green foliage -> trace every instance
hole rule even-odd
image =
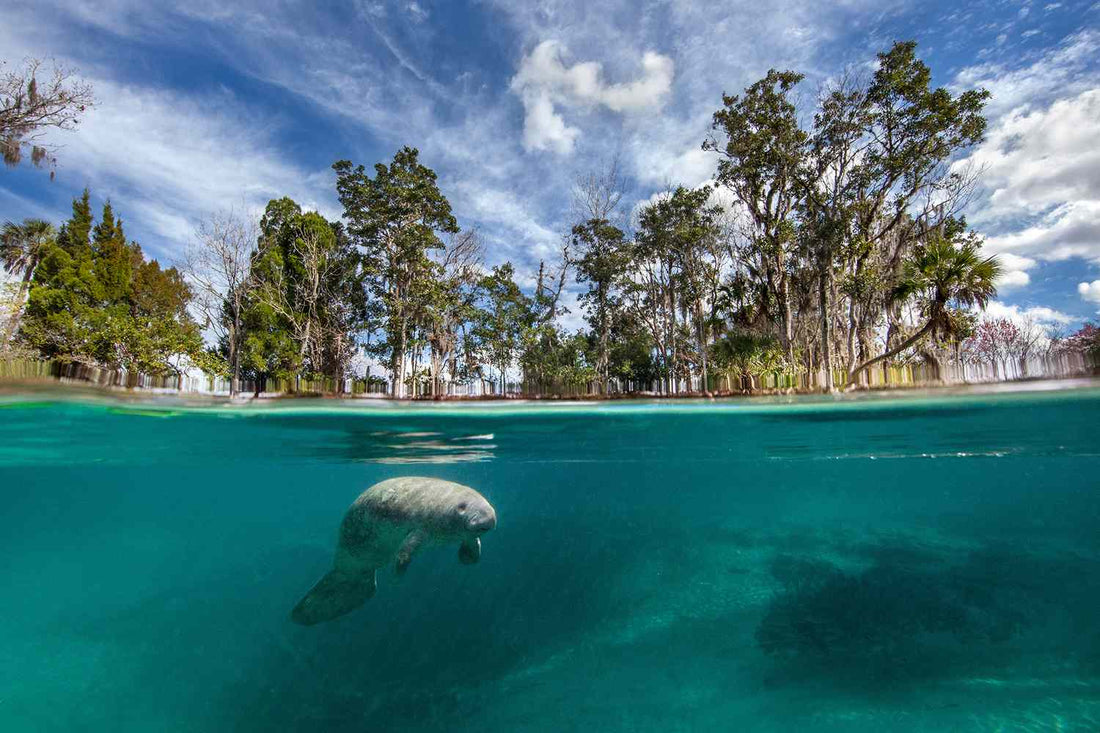
[[[339,161],[332,166],[337,173],[337,190],[348,226],[348,233],[363,255],[365,278],[370,296],[382,305],[384,340],[376,346],[379,353],[387,354],[394,376],[395,392],[404,388],[404,370],[415,318],[422,299],[431,291],[435,268],[428,252],[444,248],[440,233],[457,233],[458,228],[449,203],[438,188],[436,173],[420,163],[416,148],[405,147],[396,153],[391,165],[377,164],[372,178],[362,165],[355,167],[347,160]]]
[[[934,233],[925,243],[917,247],[913,257],[906,262],[903,276],[891,296],[898,301],[915,298],[933,334],[953,335],[955,328],[962,325],[957,318],[953,318],[950,305],[960,308],[984,307],[996,294],[995,283],[1003,269],[995,256],[981,258],[981,241],[975,234],[965,234],[957,242]]]
[[[530,299],[523,294],[514,280],[514,267],[508,263],[493,268],[491,274],[484,276],[479,283],[479,290],[482,294],[482,306],[478,313],[473,332],[488,363],[496,368],[503,388],[506,373],[515,360],[527,328],[531,327],[533,320]]]
[[[36,269],[49,248],[56,246],[56,231],[52,225],[42,220],[29,219],[20,224],[7,221],[0,232],[0,263],[9,274],[22,278],[18,288],[12,290],[10,308],[6,309],[7,316],[4,329],[0,338],[0,351],[8,351],[12,346],[12,338],[17,332],[23,312],[26,296]]]
[[[726,334],[715,342],[712,347],[712,359],[717,371],[732,380],[748,380],[751,388],[753,378],[766,374],[777,374],[790,367],[781,346],[774,337],[741,330],[736,330]]]
[[[286,197],[270,201],[260,222],[260,240],[252,258],[250,285],[242,311],[242,363],[248,375],[258,379],[268,377],[287,378],[300,372],[309,377],[323,375],[337,380],[343,376],[356,347],[358,331],[366,320],[367,312],[360,256],[340,225],[331,224],[315,212],[303,212],[296,202]]]
[[[608,372],[611,376],[622,381],[636,385],[649,385],[660,379],[661,375],[660,365],[655,358],[654,344],[650,334],[636,321],[629,315],[624,313],[617,318],[612,330]]]
[[[888,192],[898,186],[891,214],[900,214],[913,195],[926,187],[933,179],[937,165],[947,160],[958,151],[982,140],[986,127],[983,109],[990,95],[985,89],[966,91],[954,98],[946,88],[930,89],[931,70],[915,56],[916,42],[896,42],[889,51],[878,54],[879,64],[865,97],[869,124],[875,132],[876,145],[870,146],[861,176],[871,184],[871,191]]]
[[[41,258],[46,247],[56,244],[56,231],[50,223],[36,219],[27,219],[20,225],[8,220],[0,231],[0,263],[9,274],[16,276],[33,275],[34,270]]]
[[[762,246],[773,250],[782,246],[792,233],[786,218],[793,208],[798,194],[799,170],[802,165],[808,136],[799,126],[795,107],[789,98],[790,91],[805,77],[794,72],[771,69],[764,78],[747,88],[741,97],[723,95],[723,108],[714,113],[712,127],[721,132],[726,140],[709,139],[703,148],[720,153],[717,174],[718,181],[733,190],[763,231]]]
[[[21,342],[44,357],[85,362],[155,374],[179,373],[184,359],[198,356],[204,350],[200,330],[186,310],[192,293],[176,268],[162,269],[155,260],[147,261],[138,244],[126,241],[121,221],[117,220],[109,203],[104,206],[100,221],[94,228],[88,191],[73,202],[73,216],[62,228],[56,239],[44,242],[31,285],[25,316],[19,336]]]
[[[572,244],[581,255],[575,261],[578,283],[589,284],[588,290],[580,295],[580,300],[584,304],[588,323],[596,335],[596,372],[605,389],[609,372],[611,323],[621,309],[621,282],[630,263],[630,259],[623,232],[603,219],[591,219],[585,223],[575,226],[572,231]]]

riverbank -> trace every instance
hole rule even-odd
[[[102,387],[46,380],[0,381],[0,407],[29,404],[76,403],[95,404],[158,414],[174,414],[175,410],[224,411],[228,413],[275,410],[279,412],[377,412],[385,414],[404,409],[425,409],[434,413],[455,411],[456,415],[485,411],[494,414],[533,410],[566,410],[595,408],[615,410],[651,407],[662,411],[697,408],[702,405],[741,410],[770,409],[781,406],[812,409],[822,404],[850,405],[948,402],[960,398],[1055,392],[1072,393],[1100,390],[1100,377],[1037,378],[995,382],[869,388],[833,393],[794,391],[749,394],[679,395],[639,394],[581,398],[508,396],[487,398],[397,399],[386,396],[359,397],[305,394],[252,396],[244,395],[236,397],[157,390]]]
[[[229,380],[197,371],[172,375],[150,375],[77,363],[25,359],[0,361],[0,394],[67,393],[79,399],[106,395],[114,399],[201,405],[239,405],[287,401],[434,403],[593,402],[727,400],[762,398],[783,398],[876,392],[906,392],[916,390],[968,389],[978,385],[1023,385],[1040,382],[1086,380],[1100,377],[1100,366],[1081,355],[1062,355],[1057,358],[1035,360],[1017,365],[1013,371],[970,364],[957,364],[935,367],[925,364],[890,365],[868,372],[861,384],[842,386],[829,392],[821,387],[820,375],[774,373],[755,380],[740,380],[743,389],[728,389],[739,380],[722,380],[716,385],[725,389],[700,390],[698,383],[672,391],[665,385],[648,385],[659,389],[638,389],[633,385],[612,384],[610,392],[602,392],[596,384],[556,385],[544,392],[527,383],[508,383],[508,391],[501,393],[499,383],[486,390],[486,382],[441,385],[441,395],[424,388],[418,396],[396,397],[386,391],[387,384],[378,379],[348,379],[338,384],[329,380],[275,379],[241,383],[241,392],[231,397]]]
[[[247,403],[253,401],[313,399],[332,400],[379,400],[405,402],[591,401],[724,399],[826,394],[840,392],[887,391],[1100,376],[1100,365],[1082,353],[1064,353],[1051,356],[1001,364],[952,363],[946,364],[915,363],[885,364],[863,373],[858,384],[845,384],[843,370],[836,370],[833,390],[825,390],[823,374],[773,372],[752,377],[716,376],[709,380],[683,380],[675,385],[667,383],[640,384],[611,381],[607,386],[594,383],[567,384],[520,381],[502,385],[494,380],[476,379],[464,383],[416,384],[412,396],[394,397],[387,382],[378,377],[350,378],[338,381],[300,377],[241,380],[238,394],[231,397],[230,380],[193,369],[166,375],[152,375],[75,362],[28,359],[0,359],[0,390],[58,386],[67,388],[194,400],[204,403]]]

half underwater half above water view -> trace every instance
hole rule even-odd
[[[59,731],[1100,731],[1100,389],[1094,387],[1023,391],[777,401],[405,406],[294,402],[288,407],[191,407],[163,402],[80,401],[49,393],[0,396],[0,732]],[[391,562],[377,572],[377,590],[356,609],[312,626],[293,622],[290,611],[333,565],[341,523],[356,497],[381,480],[401,477],[440,479],[470,487],[491,504],[496,518],[467,521],[480,533],[480,559],[462,538],[418,546],[400,576]]]

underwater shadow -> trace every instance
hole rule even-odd
[[[1081,676],[1095,677],[1094,660],[1100,652],[1100,634],[1089,633],[1091,612],[1100,602],[1100,562],[1074,554],[1055,552],[1023,552],[1016,548],[993,545],[956,553],[891,542],[876,545],[862,542],[849,548],[852,557],[869,559],[872,563],[857,570],[841,568],[817,556],[776,555],[769,570],[780,587],[769,602],[754,634],[757,646],[773,662],[772,684],[796,684],[812,681],[852,691],[872,692],[980,676],[1003,676],[1023,660],[1063,670],[1067,663]]]

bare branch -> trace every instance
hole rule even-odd
[[[50,130],[74,130],[86,110],[94,104],[91,84],[76,77],[72,70],[53,64],[48,73],[41,73],[43,62],[37,59],[25,59],[23,68],[15,71],[3,71],[3,62],[0,62],[0,152],[8,166],[18,165],[23,158],[25,150],[29,150],[32,163],[36,166],[56,166],[56,146],[40,144],[41,138]]]

